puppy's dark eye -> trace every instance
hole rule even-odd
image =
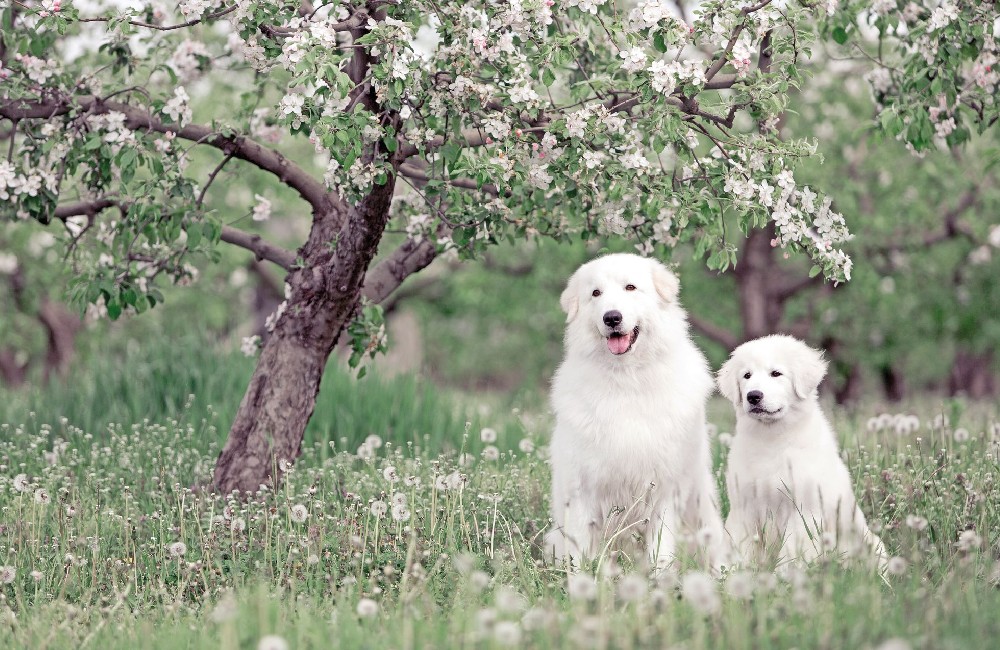
[[[744,379],[750,379],[752,375],[752,373],[748,371],[743,376]]]
[[[593,298],[594,297],[598,297],[600,296],[602,292],[598,289],[594,289],[592,293]]]
[[[783,373],[779,372],[781,371],[773,370],[770,374],[771,377],[778,377],[782,376]]]
[[[636,290],[636,286],[632,284],[628,284],[625,286],[625,290],[628,291],[634,291]]]

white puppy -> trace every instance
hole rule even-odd
[[[643,537],[652,565],[662,568],[674,559],[680,535],[696,540],[710,562],[717,563],[724,534],[718,508],[705,423],[705,403],[714,385],[705,357],[689,338],[686,317],[678,302],[678,279],[657,261],[627,254],[613,254],[591,261],[575,271],[560,299],[567,316],[565,357],[554,378],[551,397],[556,423],[551,444],[553,528],[546,537],[549,554],[578,566],[580,558],[597,558],[608,548],[637,535]]]
[[[788,335],[771,335],[745,343],[735,349],[718,374],[719,391],[734,404],[737,416],[736,433],[728,457],[727,486],[731,509],[725,527],[745,560],[761,561],[777,552],[777,561],[810,560],[833,549],[851,555],[872,554],[881,562],[885,559],[881,540],[870,530],[854,496],[849,472],[839,453],[837,440],[819,405],[817,391],[828,366],[819,351]]]

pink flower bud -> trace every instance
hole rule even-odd
[[[770,242],[771,247],[777,247],[778,243],[778,239],[777,238],[773,238]]]

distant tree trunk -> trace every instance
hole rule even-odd
[[[54,374],[63,378],[67,375],[70,365],[75,357],[75,349],[76,336],[82,327],[80,319],[61,304],[45,299],[39,308],[38,317],[47,330],[48,336],[48,346],[44,368],[44,376],[47,381]]]
[[[313,412],[324,368],[340,334],[355,312],[366,271],[376,252],[388,219],[395,178],[391,174],[386,183],[378,186],[345,216],[336,212],[316,216],[307,243],[298,251],[304,265],[288,275],[292,293],[285,309],[264,345],[259,360],[216,465],[214,483],[222,492],[253,491],[280,479],[280,460],[294,461],[300,453],[306,426]]]
[[[853,363],[848,366],[845,378],[842,384],[834,388],[834,396],[837,403],[842,405],[860,399],[862,388],[861,373],[859,364]]]
[[[992,352],[981,353],[977,354],[964,350],[958,350],[949,377],[949,392],[952,396],[962,394],[971,398],[979,399],[996,396],[997,392],[997,379],[994,369],[994,357]]]
[[[19,387],[25,383],[27,376],[28,363],[18,359],[18,355],[17,350],[8,346],[0,350],[0,377],[6,386],[13,387]]]
[[[780,303],[776,303],[771,290],[775,282],[773,252],[770,242],[774,235],[774,226],[770,223],[765,230],[751,230],[743,247],[742,255],[735,269],[744,340],[754,339],[774,332],[778,326],[782,311]]]
[[[887,399],[892,402],[897,402],[901,401],[906,397],[907,391],[907,385],[904,373],[895,366],[891,364],[886,364],[880,367],[880,374],[882,381],[884,392]]]

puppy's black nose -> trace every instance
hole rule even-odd
[[[623,317],[620,311],[616,310],[612,310],[607,312],[603,316],[603,322],[609,327],[615,327],[621,324]]]
[[[747,402],[752,405],[756,405],[760,403],[763,398],[763,393],[758,390],[754,390],[748,392],[746,396]]]

